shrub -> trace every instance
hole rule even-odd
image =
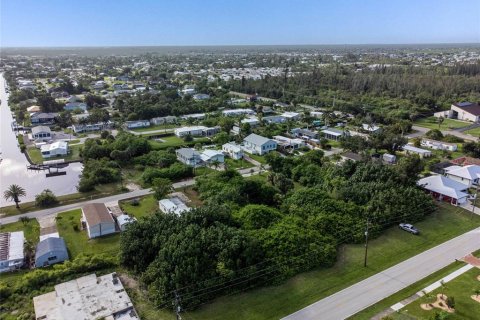
[[[35,200],[36,206],[41,207],[49,207],[54,205],[58,203],[58,199],[52,191],[48,189],[43,190],[40,194],[36,195]]]

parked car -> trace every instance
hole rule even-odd
[[[410,233],[415,234],[413,235],[418,235],[420,233],[418,229],[413,226],[413,225],[405,223],[401,223],[400,225],[399,223],[399,228]]]

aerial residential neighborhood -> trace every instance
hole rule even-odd
[[[118,1],[48,2],[2,1],[0,39],[0,320],[181,320],[271,320],[437,320],[480,320],[480,3],[476,1],[351,1],[347,2],[231,1]]]

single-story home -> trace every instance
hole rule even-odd
[[[304,140],[296,138],[290,138],[279,135],[275,135],[277,136],[273,136],[273,138],[277,143],[280,147],[286,150],[295,150],[299,148],[304,147],[306,144]]]
[[[166,116],[164,117],[158,117],[150,119],[150,123],[153,125],[157,125],[164,124],[174,123],[177,121],[177,117],[175,116]]]
[[[225,116],[232,116],[249,115],[253,115],[256,113],[251,109],[226,109],[228,110],[223,110],[222,113]]]
[[[367,132],[372,133],[379,132],[381,129],[381,127],[371,124],[362,124],[362,130],[363,130]]]
[[[32,113],[41,112],[41,107],[36,105],[32,105],[34,106],[31,106],[27,108],[27,112],[30,114]]]
[[[450,143],[424,138],[421,141],[421,146],[430,148],[436,150],[441,150],[456,151],[457,149],[457,144],[453,143]]]
[[[107,122],[101,122],[90,124],[78,124],[72,125],[72,129],[75,133],[79,133],[95,131],[99,131],[109,129],[113,126],[113,122],[109,121]]]
[[[35,254],[35,267],[44,267],[59,263],[69,259],[67,248],[64,239],[60,237],[49,237],[37,243]]]
[[[224,153],[228,154],[232,159],[237,160],[242,159],[244,154],[243,155],[243,151],[240,146],[232,142],[230,142],[223,145],[222,144],[222,149]]]
[[[80,102],[76,101],[74,102],[69,102],[66,104],[65,105],[63,109],[67,111],[72,111],[79,110],[86,111],[87,109],[87,104],[83,102]]]
[[[41,149],[41,153],[43,158],[48,158],[60,156],[64,156],[68,154],[68,143],[65,141],[56,141],[56,142],[49,144],[42,145],[40,148]]]
[[[15,270],[21,268],[24,264],[25,260],[24,251],[25,236],[23,231],[12,232],[0,233],[0,273]]]
[[[186,205],[179,197],[174,197],[167,199],[163,199],[159,201],[159,207],[162,212],[167,213],[174,213],[178,215],[182,214],[184,212],[191,210],[191,208]]]
[[[188,119],[201,120],[205,119],[206,115],[205,113],[198,113],[194,114],[190,114],[181,116],[182,119],[186,120]]]
[[[243,124],[247,124],[247,123],[253,128],[259,125],[260,123],[260,121],[255,117],[249,117],[251,118],[246,118],[241,120],[242,125]]]
[[[220,127],[215,127],[195,126],[192,126],[188,127],[175,128],[174,132],[177,137],[182,137],[190,135],[191,136],[211,136],[219,132],[220,131]]]
[[[321,131],[326,139],[338,141],[338,140],[346,135],[346,132],[342,130],[340,130],[333,128],[328,128]]]
[[[301,114],[296,112],[285,112],[280,115],[282,116],[286,119],[292,121],[296,121],[300,119],[301,118]]]
[[[480,166],[475,165],[460,166],[454,165],[444,168],[445,176],[451,179],[459,182],[463,184],[467,185],[467,187],[471,187],[479,184],[480,174]]]
[[[446,201],[452,204],[456,205],[461,204],[466,202],[469,195],[467,191],[468,187],[466,185],[444,176],[440,175],[434,175],[427,177],[423,178],[417,181],[417,185],[421,187],[427,191],[437,199],[441,201]]]
[[[403,151],[407,154],[416,154],[420,156],[420,158],[424,158],[429,157],[432,155],[432,152],[428,150],[422,149],[409,144],[402,146]]]
[[[283,123],[287,121],[287,120],[284,116],[280,115],[273,115],[271,116],[263,117],[262,120],[263,121],[268,124],[274,124]]]
[[[309,130],[310,129],[295,128],[291,130],[291,133],[296,137],[297,137],[301,138],[305,140],[316,139],[318,138],[318,132]]]
[[[133,121],[126,121],[125,124],[128,130],[129,129],[142,128],[149,127],[150,125],[150,121],[148,120],[137,120]]]
[[[480,118],[480,106],[478,103],[466,102],[458,102],[460,103],[455,103],[451,105],[450,110],[433,113],[435,117],[441,117],[461,120],[475,122],[479,122]]]
[[[190,148],[181,148],[176,150],[176,155],[178,160],[183,163],[190,166],[196,167],[202,165],[202,161],[200,153],[195,150],[196,149]]]
[[[36,126],[31,129],[32,140],[39,141],[47,141],[52,139],[52,135],[51,130],[48,126]]]
[[[194,100],[199,101],[204,100],[208,100],[210,97],[210,95],[202,93],[197,93],[199,94],[194,94],[193,97]]]
[[[386,163],[390,164],[394,164],[396,161],[396,156],[392,154],[384,153],[382,156],[383,161]]]
[[[127,225],[136,221],[138,220],[134,217],[130,216],[127,214],[122,214],[116,217],[118,225],[121,231],[125,231]]]
[[[206,164],[211,164],[215,162],[222,163],[224,163],[224,155],[222,151],[216,150],[207,149],[203,151],[200,156],[203,162],[208,163]]]
[[[277,141],[273,140],[253,133],[243,139],[243,150],[248,153],[254,154],[263,155],[277,149]]]
[[[117,232],[116,228],[116,224],[112,216],[109,212],[106,206],[102,203],[89,203],[82,207],[82,216],[81,220],[83,228],[87,230],[88,236],[90,238],[94,238],[99,237]]]

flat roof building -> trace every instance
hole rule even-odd
[[[113,273],[98,277],[94,274],[89,275],[73,280],[55,285],[55,291],[50,292],[33,298],[36,319],[49,320],[90,319],[127,320],[135,320],[139,319],[134,307],[119,278],[116,273]]]

